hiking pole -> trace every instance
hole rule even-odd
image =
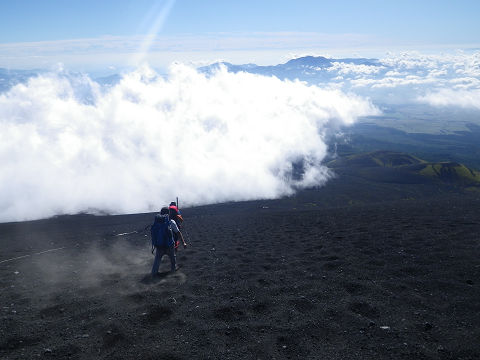
[[[185,224],[181,224],[183,225],[182,227],[184,231],[185,229],[185,233],[187,236],[186,236],[189,242],[190,242],[190,240],[188,236],[188,234],[186,231]],[[178,195],[176,198],[177,205],[177,209],[180,209],[179,204]],[[186,245],[184,245],[184,248],[186,248]]]
[[[186,236],[186,237],[188,241],[190,245],[191,243],[190,238],[187,230],[185,226],[185,224],[183,224],[183,228],[182,230]]]
[[[182,224],[182,228],[181,230],[183,234],[184,232],[186,238],[189,242],[190,244],[190,239],[187,231],[185,227],[185,223],[183,221]],[[178,196],[176,198],[177,209],[180,210]],[[185,245],[184,248],[186,247]]]

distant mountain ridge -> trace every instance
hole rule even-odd
[[[457,162],[429,162],[418,158],[409,154],[390,151],[376,151],[372,152],[357,154],[341,157],[331,161],[326,165],[339,174],[343,174],[356,175],[375,182],[398,183],[441,183],[464,189],[480,191],[480,172]]]
[[[310,80],[318,78],[320,80],[327,80],[339,75],[334,71],[328,71],[337,63],[343,63],[355,65],[376,66],[384,66],[378,59],[366,58],[343,58],[337,59],[331,58],[327,58],[320,56],[305,56],[290,60],[282,64],[267,66],[263,66],[252,64],[235,65],[227,62],[219,62],[206,66],[198,68],[199,71],[210,75],[223,66],[230,72],[245,72],[268,76],[275,76],[280,78]]]
[[[49,71],[42,69],[21,70],[15,69],[10,69],[0,68],[0,93],[8,90],[14,86],[18,84],[24,84],[28,82],[32,78],[36,77],[40,75],[49,73]],[[120,82],[122,78],[122,74],[114,74],[106,76],[92,78],[94,81],[103,86],[113,86]],[[84,75],[81,73],[71,72],[67,72],[65,76],[76,76],[81,77]]]
[[[27,82],[29,78],[36,76],[44,71],[38,69],[26,70],[21,70],[0,68],[0,92],[5,91],[18,84]]]

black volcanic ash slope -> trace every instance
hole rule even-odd
[[[177,254],[181,269],[174,275],[164,273],[154,281],[149,281],[148,274],[153,258],[149,250],[148,237],[141,231],[154,214],[109,217],[73,216],[28,223],[0,224],[2,239],[2,260],[65,245],[63,250],[31,256],[0,264],[1,305],[0,357],[7,359],[46,357],[77,359],[189,359],[193,358],[232,359],[258,358],[351,359],[478,359],[480,355],[480,297],[478,260],[480,256],[478,211],[480,200],[469,197],[453,196],[421,201],[402,201],[335,208],[322,208],[299,202],[300,196],[279,201],[239,203],[184,209],[190,248]],[[160,271],[169,270],[165,258]]]

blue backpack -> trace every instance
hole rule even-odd
[[[170,226],[169,215],[164,215],[156,214],[154,223],[151,227],[152,251],[156,247],[165,248],[173,246],[174,242],[172,232]]]

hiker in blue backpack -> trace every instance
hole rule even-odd
[[[155,250],[155,258],[152,269],[152,276],[155,276],[158,272],[159,266],[163,255],[168,255],[171,262],[171,272],[177,271],[176,264],[176,258],[175,254],[173,233],[178,233],[185,247],[186,245],[183,236],[179,230],[177,225],[174,220],[169,220],[169,209],[165,207],[162,208],[160,213],[155,216],[154,224],[151,226],[152,248],[152,254]]]

